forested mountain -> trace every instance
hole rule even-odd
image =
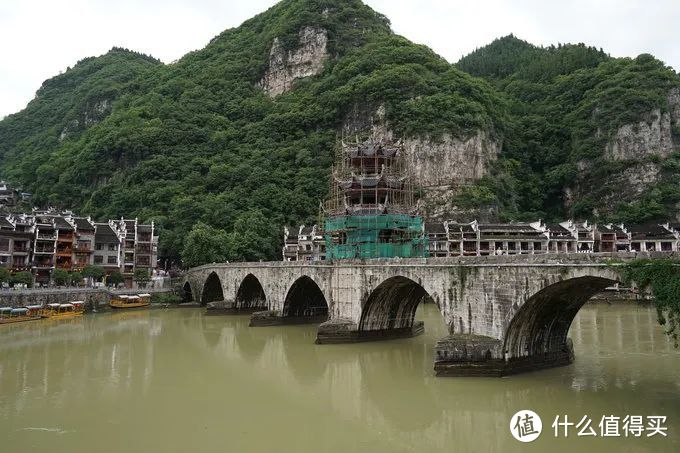
[[[73,208],[97,218],[138,215],[143,221],[155,220],[162,230],[161,247],[164,256],[178,256],[188,231],[198,221],[225,231],[230,247],[224,252],[229,259],[272,259],[278,254],[282,225],[316,222],[320,200],[325,197],[333,150],[341,134],[401,137],[412,156],[417,182],[422,188],[425,211],[430,215],[460,218],[483,214],[509,219],[575,215],[608,220],[658,218],[677,215],[678,191],[680,100],[674,105],[678,76],[652,57],[644,55],[634,59],[614,59],[599,50],[580,45],[539,48],[511,36],[498,40],[451,65],[429,49],[392,34],[388,19],[356,0],[284,0],[265,12],[215,37],[206,47],[168,65],[134,52],[116,48],[101,57],[83,59],[64,73],[45,82],[26,109],[0,121],[0,176],[34,193],[36,204]],[[642,164],[647,174],[631,193],[614,189]]]
[[[487,195],[478,202],[500,203],[502,217],[517,218],[573,216],[604,221],[640,222],[677,217],[680,210],[680,80],[674,71],[650,55],[641,55],[636,58],[611,58],[601,50],[581,45],[563,45],[539,48],[511,35],[497,40],[461,59],[456,66],[470,73],[488,80],[507,97],[510,107],[510,121],[504,149],[491,176],[469,189],[468,193]]]

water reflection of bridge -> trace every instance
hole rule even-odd
[[[332,414],[341,423],[352,425],[358,442],[380,432],[380,442],[392,443],[395,451],[449,451],[453,439],[461,445],[477,445],[484,451],[503,451],[507,437],[508,416],[528,403],[541,413],[553,414],[561,403],[571,408],[594,403],[614,413],[652,413],[657,409],[655,402],[631,401],[627,393],[636,389],[638,381],[661,390],[673,384],[678,361],[657,361],[652,377],[648,361],[628,360],[625,371],[606,372],[622,363],[610,360],[618,354],[646,354],[652,351],[678,355],[657,326],[652,310],[632,310],[602,317],[602,311],[588,308],[576,319],[571,333],[577,349],[586,347],[577,366],[535,373],[510,380],[436,379],[429,368],[431,348],[441,331],[412,339],[332,347],[314,345],[315,327],[296,326],[261,329],[248,328],[249,316],[207,317],[197,310],[153,311],[85,317],[80,321],[42,327],[44,331],[10,332],[18,347],[1,342],[0,385],[4,392],[20,393],[13,405],[0,403],[0,415],[4,418],[19,414],[24,406],[37,399],[57,408],[106,401],[114,407],[138,408],[142,418],[162,414],[164,401],[180,398],[182,402],[197,400],[205,412],[191,415],[202,422],[228,411],[231,419],[248,416],[226,391],[264,395],[264,401],[248,410],[255,413],[272,410],[279,413],[281,429],[295,430],[295,437],[338,438],[337,425],[293,426],[281,407],[266,405],[271,398],[295,401],[308,419],[321,410]],[[429,325],[440,316],[429,306],[424,314]],[[678,392],[668,397],[669,407],[680,407]],[[347,448],[366,448],[348,436]],[[163,428],[158,426],[153,433],[163,440]],[[595,345],[607,354],[588,353]],[[659,359],[658,354],[649,356],[649,360]]]

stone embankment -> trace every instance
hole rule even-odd
[[[100,311],[109,309],[108,303],[114,295],[127,294],[139,294],[140,292],[155,293],[166,293],[171,292],[171,289],[153,289],[131,290],[126,289],[113,291],[101,288],[53,288],[51,289],[31,289],[14,291],[10,290],[0,291],[0,306],[5,306],[20,307],[30,305],[43,305],[51,303],[67,303],[79,300],[86,302],[86,311]]]

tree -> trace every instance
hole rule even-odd
[[[148,282],[150,281],[150,277],[149,273],[147,269],[136,269],[133,278],[136,283],[141,287],[145,287]]]
[[[215,262],[223,262],[227,260],[228,249],[230,248],[228,235],[223,230],[214,228],[201,222],[197,222],[187,236],[182,254],[183,265],[187,267],[194,267]]]
[[[6,268],[0,268],[0,284],[4,283],[9,282],[11,278],[11,274],[10,273]]]
[[[69,280],[69,274],[66,270],[57,268],[56,270],[55,268],[53,275],[54,283],[59,286],[62,286],[67,284]]]
[[[116,271],[110,274],[107,278],[107,284],[110,286],[117,286],[125,281],[123,276],[120,272]]]
[[[102,267],[94,265],[87,265],[82,272],[83,277],[90,278],[92,282],[97,281],[103,277],[105,273],[104,269]]]
[[[279,232],[275,225],[258,210],[250,210],[240,215],[235,222],[233,230],[227,237],[227,242],[228,246],[227,257],[230,261],[250,261],[271,260],[275,259],[278,251]]]
[[[69,275],[70,283],[71,285],[78,286],[82,283],[83,277],[82,273],[78,272],[73,272]]]
[[[29,289],[32,285],[33,281],[33,277],[31,273],[30,272],[22,271],[24,272],[19,272],[12,277],[11,282],[13,285],[18,284],[25,284]]]

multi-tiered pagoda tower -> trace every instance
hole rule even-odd
[[[343,144],[338,150],[331,178],[330,196],[324,207],[324,235],[326,243],[326,258],[330,260],[359,258],[424,257],[427,253],[427,241],[424,236],[423,219],[416,214],[415,198],[403,146],[398,142],[386,143],[369,140],[361,143]]]

